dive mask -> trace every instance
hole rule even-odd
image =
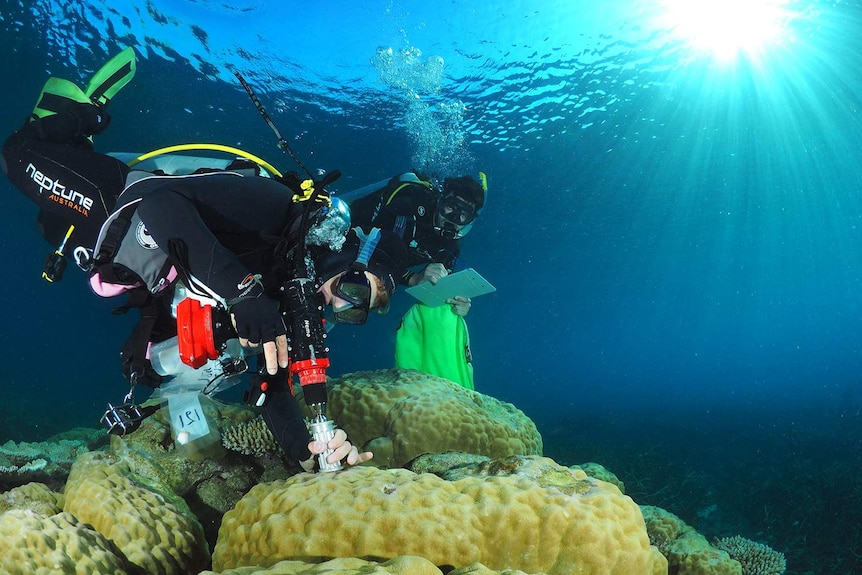
[[[473,205],[465,200],[455,195],[448,195],[440,198],[436,212],[436,228],[443,237],[451,239],[457,239],[464,236],[470,228],[477,215],[477,211]]]
[[[339,278],[333,289],[334,296],[348,302],[348,306],[338,307],[333,303],[333,311],[336,322],[354,325],[360,325],[366,322],[370,308],[372,293],[370,282],[365,272],[365,266],[354,262],[349,269]]]
[[[333,304],[333,311],[336,322],[355,325],[365,324],[371,307],[372,289],[369,279],[365,272],[380,239],[381,234],[379,228],[373,228],[367,235],[357,228],[356,233],[360,241],[359,249],[357,258],[336,282],[333,291],[334,296],[348,302],[350,306],[337,307]]]

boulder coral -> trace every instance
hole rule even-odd
[[[50,516],[19,509],[13,509],[0,514],[0,571],[6,575],[25,575],[42,573],[80,575],[89,574],[112,575],[144,575],[142,571],[129,563],[109,540],[68,513],[60,513]]]
[[[301,561],[282,561],[268,568],[254,567],[244,567],[229,569],[218,574],[213,571],[205,571],[198,575],[445,575],[442,571],[426,559],[414,556],[400,556],[382,563],[353,558],[339,558],[319,563],[309,563]],[[448,571],[446,575],[527,575],[523,571],[507,569],[499,571],[493,570],[479,563],[475,563],[466,567]]]
[[[521,411],[513,405],[462,387],[450,381],[413,370],[392,369],[350,374],[327,382],[329,400],[328,413],[340,427],[344,428],[353,442],[374,453],[373,465],[385,467],[400,467],[423,453],[438,453],[451,450],[491,457],[503,457],[511,455],[542,455],[542,439],[534,423]]]
[[[213,571],[205,571],[199,575],[442,575],[441,571],[429,561],[421,557],[409,556],[403,556],[381,563],[377,563],[356,558],[340,558],[320,563],[309,563],[301,561],[281,561],[270,567],[265,568],[255,567],[242,567],[228,570],[217,573]],[[488,572],[474,575],[492,575],[492,572]],[[449,575],[459,575],[455,573]]]
[[[73,466],[65,488],[64,511],[85,522],[115,544],[130,561],[148,573],[157,573],[165,575],[183,575],[201,570],[208,565],[208,549],[202,527],[185,502],[164,485],[160,485],[135,473],[128,463],[115,454],[103,452],[92,452],[80,457]]]
[[[64,498],[61,494],[54,492],[44,484],[35,482],[14,488],[0,495],[0,513],[15,509],[31,511],[45,515],[52,515],[62,512]]]
[[[661,508],[650,506],[641,506],[650,540],[667,558],[670,571],[676,575],[743,575],[740,563],[734,560],[725,552],[710,545],[706,538],[675,515]]]
[[[417,474],[403,469],[383,470],[364,466],[332,474],[302,474],[283,481],[255,486],[223,520],[213,558],[213,569],[219,570],[252,565],[268,567],[282,560],[327,559],[342,557],[370,557],[388,559],[407,554],[426,558],[439,567],[458,568],[479,562],[491,569],[519,569],[529,573],[596,575],[667,574],[667,561],[649,542],[638,505],[612,485],[590,478],[581,470],[558,471],[569,478],[569,488],[563,489],[556,485],[541,486],[534,478],[515,474],[491,477],[469,477],[449,482],[432,474]]]

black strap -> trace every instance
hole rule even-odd
[[[188,246],[184,241],[178,238],[172,238],[168,240],[168,252],[169,256],[168,260],[173,262],[177,270],[179,279],[191,290],[193,283],[189,271],[189,265]]]
[[[76,100],[61,95],[48,92],[44,92],[36,107],[56,114],[70,109],[80,103]]]
[[[98,252],[94,254],[93,265],[94,271],[99,274],[102,281],[115,284],[126,285],[133,283],[135,278],[131,277],[130,272],[114,266],[113,260],[127,231],[134,213],[134,207],[130,205],[124,207],[113,221],[109,225],[99,245]]]
[[[148,347],[155,327],[160,318],[160,310],[159,301],[148,292],[146,288],[141,287],[132,290],[125,304],[111,311],[115,314],[125,313],[134,306],[140,309],[140,318],[130,336],[124,344],[121,353],[123,375],[129,380],[132,385],[141,384],[154,388],[158,387],[161,383],[162,378],[152,367],[147,357]]]
[[[94,102],[98,102],[110,88],[116,84],[123,78],[132,72],[132,62],[127,62],[120,68],[115,71],[112,75],[107,78],[97,87],[93,90],[89,97]]]

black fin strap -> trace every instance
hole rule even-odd
[[[116,84],[124,77],[128,75],[132,72],[132,66],[131,62],[127,62],[120,68],[102,82],[89,96],[94,103],[99,102],[107,91]],[[109,101],[106,97],[104,103],[105,105]]]

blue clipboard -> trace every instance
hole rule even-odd
[[[436,307],[446,304],[447,300],[457,296],[472,298],[497,291],[494,286],[472,268],[464,269],[441,278],[435,285],[427,281],[404,290],[409,294],[430,307]]]

